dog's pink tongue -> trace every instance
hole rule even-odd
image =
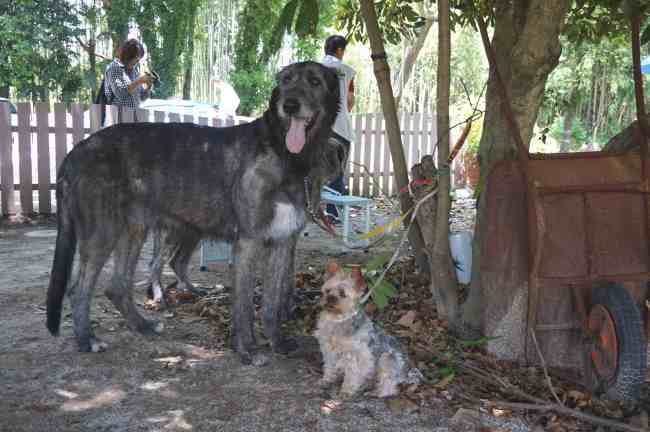
[[[306,120],[301,119],[297,119],[292,117],[289,130],[286,136],[286,145],[288,150],[292,153],[300,153],[304,147],[306,139],[305,134]]]

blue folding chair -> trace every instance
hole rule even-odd
[[[328,187],[325,185],[321,191],[321,201],[326,204],[334,204],[339,210],[339,215],[342,214],[343,234],[343,240],[346,245],[352,245],[350,238],[351,223],[350,220],[350,207],[360,207],[365,210],[364,229],[364,233],[368,233],[370,229],[370,204],[372,200],[368,198],[349,195],[343,195],[339,192]],[[367,246],[370,242],[366,239],[361,241],[363,245]]]

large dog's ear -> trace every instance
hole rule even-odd
[[[339,78],[335,69],[327,67],[324,67],[324,77],[327,84],[327,90],[328,88],[327,96],[328,94],[326,103],[328,107],[328,113],[334,114],[333,115],[334,120],[339,112],[341,107]]]
[[[272,112],[277,113],[277,103],[280,97],[280,91],[278,86],[276,85],[273,89],[271,95],[271,97],[269,103],[269,108]]]

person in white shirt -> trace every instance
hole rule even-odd
[[[240,99],[232,86],[224,80],[220,78],[215,70],[211,79],[211,81],[217,90],[218,94],[217,98],[218,104],[219,117],[224,120],[228,118],[234,119],[236,115],[236,111],[240,103]]]
[[[326,39],[324,47],[325,55],[322,61],[323,65],[336,69],[340,84],[340,96],[341,100],[340,109],[334,124],[332,138],[350,147],[353,137],[350,113],[354,105],[355,100],[354,87],[354,78],[356,73],[353,68],[342,61],[347,43],[345,37],[338,35],[333,35]],[[344,176],[340,176],[327,186],[344,194],[348,194],[346,182]],[[327,207],[327,214],[332,217],[333,221],[337,221],[338,213],[334,205],[329,204]]]

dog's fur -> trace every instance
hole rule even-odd
[[[324,360],[324,375],[321,381],[321,387],[329,388],[342,378],[343,382],[340,389],[340,395],[346,398],[358,395],[361,391],[372,389],[376,397],[386,397],[396,395],[399,391],[399,384],[417,384],[421,376],[419,371],[410,367],[408,360],[394,337],[388,335],[365,314],[360,304],[366,285],[358,267],[349,274],[339,267],[336,262],[330,262],[323,287],[320,304],[322,309],[318,320],[316,334]]]
[[[150,287],[147,293],[153,301],[162,307],[166,306],[164,291],[162,284],[162,272],[165,264],[169,264],[177,279],[169,286],[175,286],[176,292],[182,292],[197,296],[205,295],[205,291],[193,285],[189,277],[189,264],[193,253],[199,243],[200,239],[192,229],[184,231],[176,229],[172,232],[165,232],[160,229],[154,229],[152,233],[153,243],[152,259],[150,263]],[[313,178],[321,178],[324,185],[344,174],[350,149],[348,143],[332,137],[327,142],[324,152],[324,158],[318,166],[309,174]],[[290,287],[285,300],[286,312],[284,319],[291,315],[293,303],[291,294],[293,290],[293,261],[291,261],[289,273]],[[314,183],[311,194],[314,198],[313,206],[317,209],[320,198],[320,183]]]
[[[145,319],[134,306],[132,295],[133,276],[142,246],[151,227],[201,237],[212,237],[234,242],[235,266],[232,312],[231,342],[245,364],[254,361],[255,346],[253,297],[256,263],[264,266],[264,302],[262,316],[265,333],[275,351],[285,351],[288,345],[280,333],[279,317],[289,284],[289,271],[298,234],[305,224],[307,203],[316,201],[322,178],[319,168],[325,156],[324,151],[339,105],[339,81],[332,70],[313,61],[289,65],[279,73],[269,108],[262,117],[250,123],[228,128],[215,128],[184,124],[121,124],[101,130],[80,143],[66,156],[57,178],[58,234],[47,299],[47,327],[55,335],[59,330],[63,297],[70,279],[75,251],[79,252],[78,278],[69,287],[73,313],[74,331],[81,351],[99,351],[106,348],[94,335],[90,327],[90,302],[98,276],[112,252],[114,259],[113,279],[105,293],[124,316],[130,328],[146,333],[159,331],[161,326]]]

